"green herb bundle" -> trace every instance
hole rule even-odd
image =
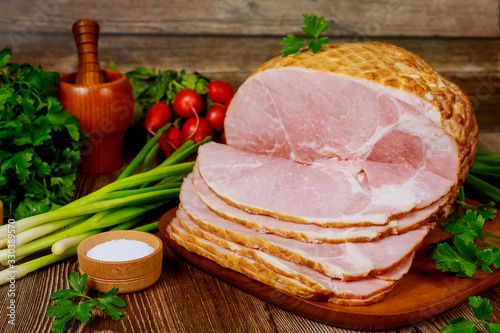
[[[191,89],[202,95],[207,94],[207,86],[210,81],[208,78],[198,74],[192,74],[188,75],[184,70],[178,72],[174,70],[166,70],[164,71],[151,68],[138,67],[133,70],[126,73],[126,75],[132,84],[135,102],[134,107],[134,116],[132,120],[132,124],[137,124],[141,122],[144,117],[146,112],[152,105],[161,101],[171,105],[179,92],[185,89]]]
[[[34,67],[29,64],[10,63],[11,51],[8,47],[0,52],[0,199],[5,204],[5,217],[19,219],[46,212],[69,202],[73,195],[76,170],[81,158],[80,150],[84,142],[77,119],[64,111],[55,96],[60,75],[55,72],[44,72],[40,66]]]
[[[466,278],[473,277],[478,267],[484,271],[491,273],[500,267],[500,248],[493,243],[485,239],[485,235],[496,238],[500,238],[500,236],[493,234],[483,230],[486,221],[494,219],[496,215],[496,210],[492,208],[493,202],[477,207],[471,206],[464,202],[465,197],[462,190],[459,198],[456,202],[459,207],[458,211],[451,215],[442,226],[443,230],[447,231],[454,235],[453,239],[449,239],[443,240],[435,244],[430,256],[437,268],[444,272],[450,272],[454,273],[459,277]]]

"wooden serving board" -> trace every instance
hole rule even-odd
[[[165,231],[168,225],[175,215],[175,208],[163,215],[159,222],[159,230],[161,239],[180,257],[210,274],[250,293],[262,299],[299,315],[327,324],[348,329],[365,330],[385,330],[410,325],[437,315],[467,300],[469,296],[477,295],[493,287],[500,282],[500,273],[491,274],[478,270],[473,278],[463,279],[443,273],[436,269],[428,254],[428,244],[450,236],[437,227],[427,236],[423,247],[417,252],[410,270],[382,302],[367,306],[343,306],[322,302],[310,301],[273,288],[251,279],[240,273],[224,268],[216,263],[201,256],[188,251],[170,239]],[[500,234],[500,215],[494,220],[487,222],[484,229],[495,234]],[[500,246],[500,239],[487,238],[491,241]]]

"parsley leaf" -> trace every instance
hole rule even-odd
[[[437,244],[435,249],[431,253],[431,258],[436,264],[437,268],[444,272],[449,271],[456,273],[460,277],[472,277],[476,270],[476,264],[472,261],[462,256],[446,242]]]
[[[461,317],[450,320],[450,325],[441,328],[440,331],[444,333],[449,333],[476,332],[476,326],[483,324],[487,332],[492,333],[496,333],[500,332],[500,324],[489,323],[485,321],[491,316],[493,308],[489,300],[485,298],[478,296],[471,296],[468,300],[472,312],[475,318],[479,320],[478,322],[473,322]]]
[[[29,64],[10,63],[11,50],[7,48],[0,51],[0,199],[4,204],[6,218],[20,219],[41,213],[67,203],[73,197],[75,173],[81,159],[80,151],[86,138],[81,135],[78,119],[64,111],[56,96],[59,74],[54,72],[44,72],[40,66],[33,67]],[[61,180],[57,184],[50,181],[55,177]]]
[[[483,230],[485,222],[496,216],[496,211],[490,207],[494,204],[491,203],[477,207],[469,205],[462,201],[457,201],[459,206],[459,210],[450,216],[443,225],[443,230],[447,231],[455,235],[453,241],[443,240],[435,244],[430,254],[430,256],[438,269],[444,272],[450,271],[454,273],[459,277],[465,278],[472,277],[475,273],[477,268],[481,268],[484,272],[494,273],[493,269],[498,269],[500,266],[500,248],[484,238],[485,234],[493,237],[500,238],[500,237],[487,232]]]
[[[118,292],[118,288],[113,288],[109,291],[105,293],[99,298],[93,299],[84,294],[84,290],[88,275],[84,273],[81,277],[78,272],[71,272],[69,279],[70,286],[74,289],[59,290],[52,294],[50,298],[54,301],[54,305],[49,306],[46,315],[48,317],[56,317],[52,324],[52,333],[58,333],[63,332],[67,323],[74,317],[83,322],[88,321],[91,317],[94,306],[105,311],[113,320],[118,321],[124,313],[115,306],[126,307],[126,302],[122,299],[115,296]],[[76,303],[70,299],[82,297],[88,299],[80,303]]]
[[[74,272],[73,271],[70,275],[69,281],[70,285],[74,290],[80,292],[78,293],[83,294],[85,286],[88,276],[87,274],[84,274],[80,277],[78,273]]]
[[[309,40],[303,40],[294,36],[293,34],[289,34],[282,39],[281,43],[284,47],[281,52],[281,56],[284,57],[290,54],[294,54],[307,44],[312,53],[317,53],[321,49],[323,44],[327,44],[330,41],[328,37],[317,38],[328,29],[328,25],[327,20],[323,17],[317,18],[317,16],[313,14],[303,14],[304,19],[303,24],[305,25],[301,28],[305,36],[314,38]]]

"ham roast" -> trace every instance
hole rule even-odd
[[[181,204],[167,232],[174,241],[189,250],[268,285],[305,298],[349,305],[365,305],[381,301],[410,268],[412,259],[433,223],[446,215],[472,165],[478,136],[478,128],[470,101],[461,89],[441,76],[419,57],[397,46],[373,42],[325,45],[316,55],[305,49],[294,55],[272,59],[258,68],[237,91],[227,111],[225,129],[227,144],[209,143],[201,146],[193,173],[184,180],[180,196]]]

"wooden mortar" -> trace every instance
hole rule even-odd
[[[82,132],[91,134],[87,140],[85,149],[82,153],[82,172],[87,173],[106,173],[120,168],[122,164],[121,146],[125,132],[133,116],[134,101],[132,87],[127,77],[123,74],[118,72],[100,69],[98,58],[98,46],[99,26],[95,21],[84,19],[74,23],[72,28],[78,52],[78,71],[62,76],[59,86],[59,99],[64,109],[79,119]]]

